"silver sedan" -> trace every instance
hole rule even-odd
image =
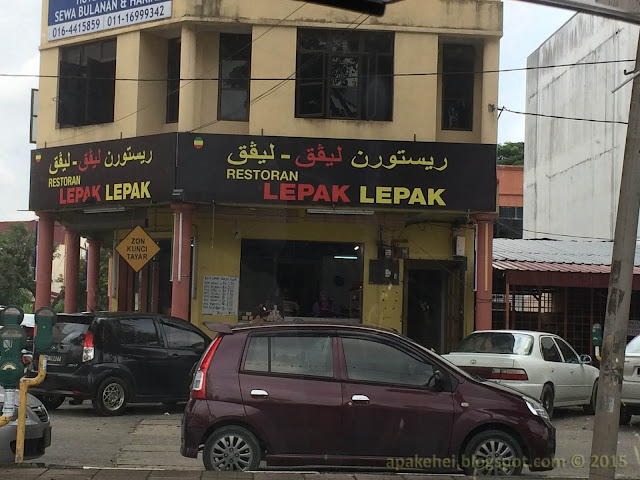
[[[632,415],[640,415],[640,335],[629,342],[625,350],[625,359],[621,401],[622,405],[620,417],[620,424],[627,425],[630,423]]]
[[[45,449],[51,445],[51,429],[48,412],[42,403],[34,396],[28,394],[26,430],[25,435],[24,460],[29,460],[37,458],[41,456],[45,453]],[[13,420],[6,425],[0,428],[0,463],[13,463],[15,458],[15,445],[17,433],[17,406],[16,406]],[[4,406],[5,395],[4,389],[0,386],[0,413]]]

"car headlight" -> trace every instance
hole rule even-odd
[[[532,399],[527,398],[523,398],[527,406],[533,415],[535,415],[550,421],[550,418],[548,413],[542,404]]]

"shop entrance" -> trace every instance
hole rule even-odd
[[[441,354],[446,353],[461,339],[463,316],[463,275],[459,265],[455,262],[443,262],[421,261],[406,261],[404,294],[405,302],[403,323],[405,334],[418,343]]]

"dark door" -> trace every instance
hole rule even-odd
[[[271,446],[271,455],[291,454],[310,456],[320,456],[337,453],[340,443],[342,395],[340,381],[334,377],[333,337],[326,333],[301,336],[293,333],[274,336],[251,336],[240,375],[240,383],[243,400],[249,420],[262,432]]]
[[[451,392],[438,391],[433,385],[432,375],[439,368],[428,360],[397,345],[385,344],[374,338],[343,336],[342,341],[346,374],[343,383],[343,406],[344,416],[342,446],[344,453],[351,456],[402,457],[444,457],[448,452],[453,422],[453,400]]]
[[[443,273],[437,270],[411,269],[408,271],[407,302],[407,336],[418,343],[437,352],[442,354],[443,320]]]
[[[165,381],[168,364],[168,357],[166,349],[157,329],[155,320],[150,317],[137,317],[114,320],[115,334],[120,344],[117,360],[125,369],[129,370],[133,376],[137,396],[160,396],[168,389]]]
[[[164,378],[167,388],[166,393],[178,399],[188,399],[190,392],[191,376],[194,366],[199,360],[210,340],[206,339],[203,334],[195,332],[185,321],[183,326],[176,322],[172,322],[168,320],[161,320],[160,323],[164,332],[167,346],[168,362],[169,367]]]

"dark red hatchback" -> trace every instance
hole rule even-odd
[[[517,475],[525,465],[531,470],[551,470],[555,451],[555,431],[543,407],[535,400],[512,390],[474,378],[443,359],[399,334],[376,328],[347,325],[297,323],[231,327],[224,325],[211,326],[219,333],[201,359],[193,382],[191,396],[182,421],[181,455],[195,458],[202,449],[204,464],[208,470],[256,470],[264,460],[269,466],[363,466],[395,469],[464,470],[466,474]]]

